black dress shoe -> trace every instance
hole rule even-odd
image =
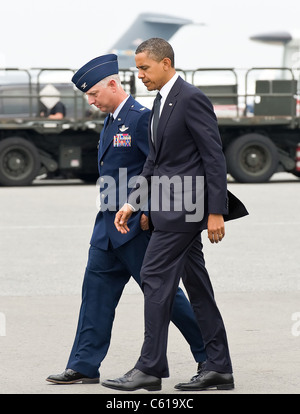
[[[207,371],[203,370],[199,375],[192,378],[190,382],[186,383],[180,383],[175,386],[175,389],[186,391],[199,391],[213,388],[217,388],[219,390],[229,390],[234,388],[234,382],[233,375],[228,373],[220,373],[213,371]]]
[[[94,384],[99,383],[99,378],[91,378],[87,377],[82,374],[71,369],[66,369],[63,373],[56,375],[51,375],[45,380],[56,384],[72,384],[80,382],[82,382],[82,384]]]
[[[102,382],[102,385],[106,387],[118,390],[127,391],[134,391],[140,389],[145,389],[148,391],[157,391],[161,390],[161,378],[154,377],[146,374],[135,368],[132,369],[122,377],[118,378],[114,380],[106,380]]]
[[[205,370],[206,365],[206,361],[203,361],[198,363],[197,372],[190,380],[190,382],[192,382],[199,376],[201,372]],[[187,383],[180,383],[176,385],[175,388],[179,389],[178,387],[182,386],[180,385],[184,385]]]

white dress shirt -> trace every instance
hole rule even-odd
[[[121,103],[116,109],[112,115],[112,113],[109,115],[113,116],[114,121],[118,116],[118,115],[125,104],[129,98],[129,94],[127,97],[127,98],[124,99]]]
[[[179,76],[176,72],[175,75],[162,87],[160,91],[159,91],[162,97],[161,101],[160,110],[160,115],[161,113],[167,97],[172,88],[177,80]]]
[[[161,97],[160,112],[160,116],[162,112],[162,110],[168,95],[178,78],[179,76],[176,72],[175,75],[163,86],[159,92],[161,94],[162,98]],[[131,204],[127,203],[126,203],[131,209],[134,213],[136,211],[134,207]],[[151,127],[152,129],[152,124]]]
[[[162,97],[160,103],[160,116],[165,103],[165,102],[170,91],[174,85],[177,80],[179,76],[176,72],[175,75],[163,86],[159,92]],[[153,141],[153,135],[152,131],[153,125],[153,119],[152,117],[151,130],[151,138]]]

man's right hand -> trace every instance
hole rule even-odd
[[[130,231],[127,224],[129,219],[132,215],[133,211],[129,204],[126,203],[116,214],[115,218],[114,223],[118,231],[122,233],[123,234],[125,234]]]

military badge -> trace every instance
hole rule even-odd
[[[131,147],[131,136],[128,134],[118,134],[114,136],[114,147]]]
[[[119,128],[120,132],[124,133],[125,131],[129,129],[129,127],[126,127],[124,124],[123,126]]]

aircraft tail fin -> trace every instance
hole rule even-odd
[[[175,17],[168,15],[149,13],[142,13],[137,18],[129,28],[122,36],[112,47],[109,51],[109,53],[114,53],[118,55],[119,66],[121,70],[135,66],[135,62],[134,57],[137,46],[144,41],[153,37],[160,37],[168,40],[183,26],[194,23],[191,20]]]

